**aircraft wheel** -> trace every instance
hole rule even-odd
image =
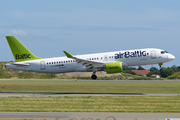
[[[92,75],[91,78],[95,80],[97,77],[96,75]]]

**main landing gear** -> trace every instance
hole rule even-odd
[[[97,79],[97,75],[96,77],[95,72],[92,73],[94,74],[90,77],[94,80]]]

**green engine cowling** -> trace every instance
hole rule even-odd
[[[122,72],[122,63],[120,62],[112,62],[114,63],[109,63],[105,64],[106,68],[106,70],[107,74],[118,73]]]

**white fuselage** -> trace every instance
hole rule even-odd
[[[123,67],[132,66],[147,65],[152,64],[164,63],[173,60],[175,57],[171,54],[166,52],[166,51],[159,49],[151,48],[147,48],[149,49],[141,49],[131,50],[121,51],[111,52],[92,54],[81,55],[75,56],[82,59],[93,61],[97,61],[105,63],[104,64],[112,62],[122,62],[122,65]],[[65,57],[59,57],[55,58],[50,58],[34,60],[19,62],[15,62],[23,65],[15,65],[10,63],[5,65],[6,68],[19,70],[28,71],[38,72],[47,73],[61,73],[70,72],[81,71],[83,72],[90,71],[86,69],[86,67],[81,64],[77,63],[74,59],[72,59]],[[28,66],[23,66],[24,64],[28,64]],[[98,66],[101,67],[103,66]]]

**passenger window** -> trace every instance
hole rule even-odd
[[[48,66],[48,63],[47,64]]]
[[[98,61],[98,58],[97,59]]]
[[[91,58],[90,59],[91,61]]]
[[[93,59],[96,60],[96,58]]]
[[[53,65],[53,62],[52,63]]]
[[[101,59],[103,59],[102,56]]]
[[[112,57],[113,59],[113,56]]]
[[[48,63],[51,64],[51,62]]]

